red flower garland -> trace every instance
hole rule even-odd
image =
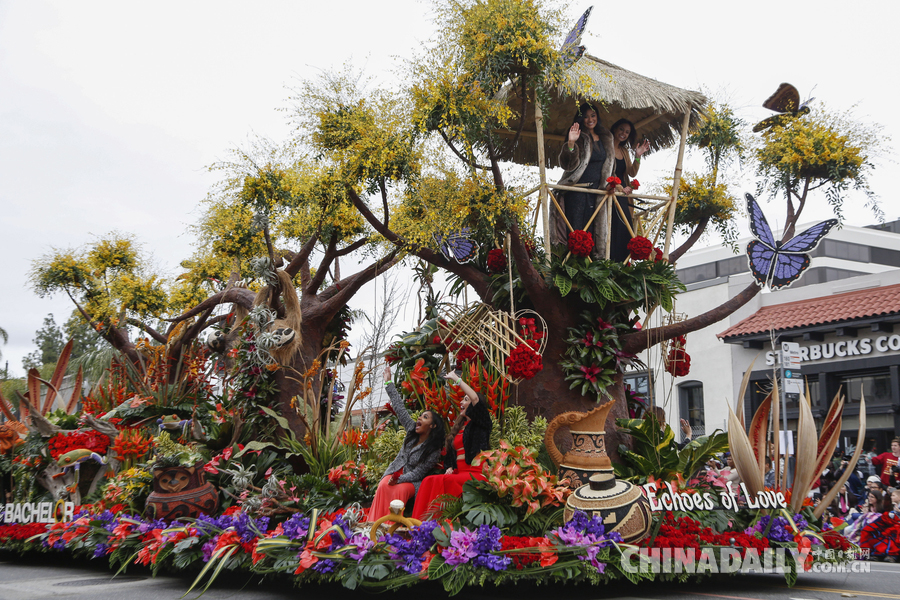
[[[651,252],[654,248],[652,242],[645,237],[637,236],[628,241],[627,249],[631,255],[635,260],[645,260],[650,257]]]
[[[498,273],[505,271],[507,267],[507,261],[503,250],[498,248],[488,251],[487,264],[489,272]]]
[[[594,247],[593,237],[586,231],[580,230],[576,230],[569,233],[568,240],[568,248],[571,253],[576,256],[583,257],[589,256]]]
[[[542,356],[535,351],[538,346],[537,341],[532,340],[528,340],[514,348],[507,360],[506,364],[510,378],[515,379],[532,379],[542,368]]]

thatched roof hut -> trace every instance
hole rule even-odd
[[[553,97],[549,110],[544,111],[544,134],[546,166],[557,167],[557,154],[580,103],[586,100],[597,103],[601,123],[607,128],[620,118],[627,118],[635,124],[639,140],[645,137],[651,141],[651,149],[656,150],[673,145],[680,135],[684,114],[690,113],[690,127],[695,128],[708,100],[702,93],[682,89],[645,77],[593,56],[585,55],[566,72],[566,81]],[[537,165],[537,148],[533,98],[529,98],[525,114],[525,123],[520,139],[514,148],[505,148],[504,158],[522,164]],[[509,106],[518,113],[521,109],[521,90],[508,85],[500,92],[508,97]],[[511,132],[497,132],[508,139],[513,137],[520,122],[516,119],[510,122]],[[574,89],[587,90],[583,96],[575,95]]]

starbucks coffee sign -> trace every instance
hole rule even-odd
[[[857,356],[889,354],[900,351],[900,335],[895,334],[890,336],[884,335],[872,338],[845,339],[835,342],[826,342],[808,345],[800,345],[799,352],[800,362],[813,362],[824,360]],[[772,366],[781,363],[781,351],[768,351],[766,355],[766,366]]]

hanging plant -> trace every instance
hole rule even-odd
[[[591,313],[586,311],[582,313],[583,325],[568,329],[567,348],[564,360],[560,362],[566,373],[566,381],[571,381],[570,390],[581,386],[581,394],[586,395],[589,390],[596,395],[598,399],[606,394],[606,389],[614,383],[614,377],[620,365],[631,364],[637,361],[636,356],[622,352],[619,337],[620,332],[632,331],[635,320],[625,323],[613,324],[606,321],[601,317],[596,317]]]
[[[689,373],[691,358],[684,349],[686,341],[685,336],[678,336],[671,341],[670,348],[665,361],[665,370],[675,377],[680,377],[685,376]]]

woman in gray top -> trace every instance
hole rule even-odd
[[[368,521],[373,521],[390,513],[390,504],[392,500],[399,499],[405,503],[416,494],[421,482],[433,469],[439,461],[445,437],[444,424],[440,416],[430,410],[423,411],[416,421],[412,420],[405,407],[405,403],[392,382],[390,367],[386,365],[384,378],[391,405],[398,418],[401,425],[407,432],[404,442],[399,453],[386,470],[378,486],[372,506],[368,514]]]

